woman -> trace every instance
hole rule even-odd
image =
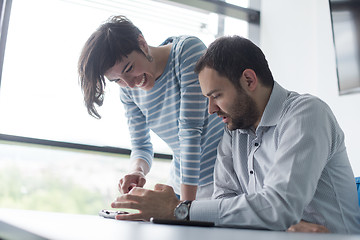
[[[121,100],[125,107],[131,137],[132,149],[131,157],[132,165],[128,174],[119,180],[119,189],[121,193],[126,193],[134,186],[143,187],[146,181],[146,175],[151,167],[153,156],[153,150],[149,135],[150,129],[167,143],[173,152],[169,183],[182,200],[191,200],[210,197],[212,193],[213,171],[216,155],[216,148],[223,132],[223,124],[220,118],[209,114],[207,110],[207,100],[202,94],[197,76],[193,70],[198,59],[203,53],[206,47],[197,37],[188,36],[170,37],[158,47],[149,46],[141,32],[130,20],[123,16],[114,16],[98,28],[90,37],[83,48],[79,61],[78,69],[86,107],[90,115],[101,118],[94,105],[102,106],[106,79],[121,86],[120,94]]]

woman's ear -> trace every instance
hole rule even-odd
[[[142,34],[139,34],[138,39],[139,47],[141,50],[145,55],[145,56],[148,55],[149,49],[148,45],[145,39]]]
[[[241,78],[240,79],[240,83],[243,89],[247,89],[246,90],[251,92],[255,90],[258,84],[258,79],[256,73],[251,69],[245,69],[242,74]]]

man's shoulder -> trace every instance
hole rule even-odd
[[[329,109],[330,110],[329,106],[322,100],[319,98],[313,95],[309,94],[299,94],[294,92],[290,92],[285,102],[284,103],[284,108],[285,112],[302,111],[309,111],[313,110],[313,111]]]

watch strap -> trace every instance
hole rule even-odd
[[[190,220],[190,209],[192,201],[190,200],[186,200],[182,202],[183,204],[187,205],[188,209],[188,214],[185,220],[188,221]]]

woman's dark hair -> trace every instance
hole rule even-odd
[[[121,61],[123,57],[127,57],[132,51],[141,51],[138,41],[138,38],[141,32],[133,23],[124,16],[112,16],[93,33],[86,42],[82,50],[78,63],[78,68],[79,80],[84,97],[84,101],[89,114],[97,118],[101,118],[94,105],[102,106],[104,98],[104,89],[106,85],[104,75],[107,70],[114,66],[117,61]]]
[[[259,78],[260,82],[265,86],[272,87],[274,80],[266,59],[261,49],[248,39],[238,36],[228,36],[224,37],[221,37],[212,42],[206,52],[198,61],[195,68],[197,74],[207,67],[214,69],[222,76],[227,77],[236,87],[240,87],[239,80],[242,74],[245,69],[252,69]]]

